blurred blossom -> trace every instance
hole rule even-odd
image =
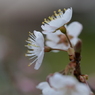
[[[49,83],[45,82],[41,82],[37,87],[37,88],[42,90],[43,95],[54,95],[52,94],[57,95],[90,95],[91,93],[91,92],[88,86],[85,84],[79,82],[72,76],[66,76],[65,74],[65,76],[58,73],[55,73],[53,76],[49,77]]]

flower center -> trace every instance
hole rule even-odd
[[[58,43],[59,44],[64,43],[67,47],[68,45],[68,41],[65,35],[63,34],[61,34],[57,36],[60,38],[60,39]],[[69,39],[72,39],[73,37],[74,36],[68,35]]]

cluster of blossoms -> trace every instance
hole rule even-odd
[[[43,26],[42,24],[41,27],[43,31],[41,32],[34,30],[33,33],[29,32],[29,37],[27,41],[25,41],[29,44],[25,45],[28,49],[29,49],[26,55],[26,56],[30,56],[32,61],[29,65],[29,66],[34,63],[35,63],[35,65],[34,69],[38,70],[40,67],[44,57],[44,53],[46,52],[50,52],[50,51],[54,52],[63,51],[67,52],[69,56],[70,62],[66,67],[65,70],[62,71],[58,73],[55,73],[49,76],[47,82],[43,82],[38,85],[37,88],[41,89],[43,94],[44,95],[81,95],[90,95],[92,94],[90,88],[88,87],[86,79],[87,79],[87,76],[81,74],[80,63],[81,44],[81,40],[78,37],[82,30],[83,26],[79,22],[75,21],[71,23],[68,25],[72,17],[72,8],[67,8],[69,9],[64,9],[64,13],[61,9],[58,10],[58,14],[55,10],[54,13],[54,15],[48,17],[48,19],[44,19],[44,22],[42,22]],[[44,40],[44,36],[43,36],[44,34],[46,38],[45,39],[47,40]]]
[[[86,84],[80,83],[72,76],[65,76],[67,75],[64,76],[59,73],[55,73],[55,74],[50,77],[49,76],[48,82],[41,82],[37,87],[37,88],[42,90],[43,95],[90,95],[91,93],[90,94],[90,89],[88,88]]]

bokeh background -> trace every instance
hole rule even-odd
[[[70,7],[74,8],[73,9],[73,16],[71,22],[74,21],[78,21],[83,24],[83,30],[80,36],[79,37],[83,40],[82,53],[81,67],[83,75],[84,74],[88,74],[89,76],[89,83],[93,90],[95,89],[95,38],[95,0],[0,0],[0,95],[40,95],[41,93],[40,91],[36,89],[36,85],[41,81],[45,81],[47,75],[54,72],[59,71],[65,68],[66,64],[69,62],[67,53],[62,52],[56,53],[51,52],[45,54],[44,60],[41,67],[38,71],[34,70],[33,65],[29,67],[28,68],[28,63],[32,61],[30,60],[24,56],[27,50],[28,49],[23,46],[28,43],[24,42],[28,37],[28,32],[31,31],[36,30],[41,31],[41,26],[43,19],[48,17],[48,16],[52,15],[53,11]]]

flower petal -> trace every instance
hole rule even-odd
[[[53,20],[49,22],[49,25],[55,27],[57,28],[55,29],[57,29],[65,24],[66,22],[64,19],[60,18]]]
[[[52,48],[55,48],[56,45],[57,44],[52,41],[46,41],[46,45]]]
[[[52,77],[50,77],[49,81],[51,86],[55,88],[55,89],[59,89],[63,87],[64,85],[63,86],[64,81],[64,77],[60,74],[59,73],[55,73]]]
[[[47,24],[43,24],[45,25],[41,25],[41,28],[44,30],[52,31],[51,30],[53,31],[57,28],[52,26],[51,26]]]
[[[76,37],[80,34],[83,28],[82,24],[81,24],[78,22],[73,22],[67,26],[67,30],[68,34],[73,36]]]
[[[77,91],[78,95],[91,95],[91,92],[89,88],[86,84],[79,83],[76,87],[76,89],[78,92]]]
[[[44,38],[41,32],[37,31],[34,31],[34,33],[36,37],[36,41],[38,45],[38,46],[43,47],[44,47]]]
[[[42,90],[43,95],[64,95],[63,92],[64,91],[58,91],[52,88],[47,88]]]
[[[51,86],[57,89],[60,89],[65,87],[68,86],[76,85],[78,82],[74,77],[70,76],[64,76],[59,73],[55,73],[52,77],[50,77],[49,81]],[[60,81],[59,82],[59,80],[60,80]]]
[[[76,37],[70,40],[73,45],[75,46],[79,39]]]
[[[72,16],[72,8],[68,8],[63,15],[62,18],[63,19],[65,20],[65,23],[67,23],[71,20]]]
[[[46,35],[47,42],[48,41],[52,41],[56,43],[58,43],[60,39],[56,33],[57,32],[53,33],[50,33]]]
[[[35,87],[42,90],[50,86],[49,85],[47,82],[42,82],[40,83]]]
[[[41,51],[38,57],[38,60],[36,61],[34,69],[38,70],[40,67],[42,63],[44,55],[44,51]]]

